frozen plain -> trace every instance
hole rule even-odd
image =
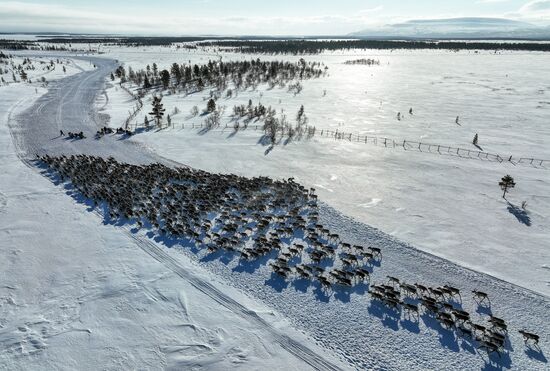
[[[170,250],[159,250],[153,259],[151,247],[117,227],[103,224],[100,218],[68,197],[65,190],[41,175],[28,161],[32,156],[22,146],[33,152],[42,141],[42,151],[76,153],[90,149],[59,145],[58,124],[67,131],[69,119],[81,112],[83,122],[92,125],[94,116],[85,107],[90,108],[95,98],[94,88],[82,83],[79,75],[72,75],[58,85],[51,83],[49,95],[40,87],[14,84],[0,88],[2,120],[1,131],[3,175],[0,183],[2,239],[0,254],[2,284],[0,288],[0,370],[54,369],[196,369],[297,369],[319,368],[325,364],[346,367],[338,358],[315,346],[310,338],[290,328],[288,321],[269,308],[228,286],[180,254],[170,258]],[[29,117],[48,117],[43,126],[49,130],[41,130],[41,125],[22,126],[22,113],[34,103]],[[112,67],[112,62],[104,62],[88,81],[101,82]],[[129,142],[121,152],[106,150],[100,154],[121,157],[139,154]],[[157,159],[144,151],[138,160],[149,162]],[[72,130],[87,128],[75,122]],[[221,304],[230,297],[229,304]],[[24,137],[33,139],[26,143]]]
[[[161,155],[188,165],[215,172],[231,172],[246,176],[269,175],[283,178],[294,177],[305,185],[317,188],[322,200],[346,214],[428,252],[550,296],[550,226],[549,169],[487,162],[351,143],[323,138],[281,145],[265,155],[267,147],[258,144],[260,132],[242,131],[235,135],[232,129],[216,130],[201,136],[190,125],[199,125],[203,119],[188,117],[192,106],[205,107],[208,92],[186,96],[179,94],[163,97],[168,114],[176,107],[181,113],[171,117],[176,129],[137,135],[133,140],[147,145]],[[283,110],[291,121],[302,103],[311,123],[319,130],[326,129],[390,139],[423,142],[477,150],[471,143],[473,136],[478,132],[482,150],[509,158],[532,157],[550,160],[550,79],[550,56],[537,53],[508,53],[504,54],[455,52],[394,52],[364,51],[353,53],[308,56],[307,60],[323,62],[329,67],[329,77],[304,82],[304,91],[295,97],[284,89],[278,89],[241,92],[235,98],[219,100],[218,104],[226,106],[226,120],[221,124],[233,127],[230,113],[234,104],[259,103]],[[156,61],[160,69],[167,68],[174,62],[206,63],[218,57],[212,53],[187,53],[167,48],[131,49],[106,50],[108,54],[136,70]],[[134,104],[120,88],[113,86],[106,91],[111,101],[100,111],[111,116],[110,126],[120,127]],[[518,186],[507,196],[509,203],[502,199],[497,183],[506,174],[513,175]],[[370,57],[381,61],[381,65],[372,67],[343,65],[343,61]],[[225,59],[249,59],[263,56],[224,54]],[[140,124],[151,103],[147,102],[135,121]],[[522,201],[527,201],[527,215],[521,213]],[[398,111],[405,117],[401,122],[395,119]],[[455,124],[455,117],[460,115],[460,126]],[[407,113],[413,107],[413,116]]]
[[[320,342],[344,355],[353,367],[360,368],[455,368],[468,364],[475,368],[486,365],[480,355],[468,353],[467,345],[452,342],[449,334],[441,333],[440,329],[420,325],[418,330],[401,321],[388,319],[380,320],[377,315],[386,317],[360,293],[349,293],[327,300],[322,300],[313,292],[302,288],[277,290],[277,285],[265,286],[266,272],[261,270],[253,275],[232,273],[221,262],[205,263],[206,268],[232,280],[235,286],[258,296],[264,301],[276,307],[299,328],[304,329]],[[327,223],[331,223],[351,240],[363,242],[374,241],[394,251],[386,256],[381,273],[401,273],[404,278],[422,281],[454,283],[465,288],[480,285],[503,299],[495,302],[494,309],[501,308],[496,314],[506,315],[517,326],[526,323],[545,331],[544,313],[549,307],[546,299],[482,275],[478,275],[418,252],[393,240],[386,235],[340,216],[327,206],[324,212],[328,217]],[[179,162],[210,170],[212,166],[234,166],[220,171],[265,171],[277,176],[273,169],[288,171],[289,164],[297,163],[301,152],[311,151],[318,157],[328,160],[344,151],[356,156],[367,147],[339,142],[328,142],[332,147],[327,147],[323,139],[309,143],[297,143],[275,149],[270,155],[283,156],[280,162],[264,155],[264,148],[256,144],[257,136],[239,133],[230,139],[225,138],[232,132],[220,133],[210,133],[205,137],[190,136],[184,129],[179,134],[177,130],[143,135],[135,138],[138,143],[143,141],[163,155]],[[522,342],[514,335],[512,339],[514,351],[510,353],[510,359],[503,361],[504,367],[538,369],[547,365],[544,358],[522,353]],[[93,154],[98,150],[96,145],[83,142],[74,145],[71,150]],[[115,150],[116,154],[129,161],[142,161],[132,150]],[[381,156],[378,160],[379,166],[389,166],[384,161],[385,157],[394,156],[385,149],[372,147]],[[213,164],[218,158],[233,155],[233,161],[217,165]],[[55,140],[49,149],[55,151],[67,150]],[[254,153],[260,153],[257,163],[241,160],[248,157],[254,158]],[[258,167],[265,157],[271,163],[264,169]],[[300,181],[309,185],[309,180],[292,173]],[[238,103],[245,103],[248,99],[241,93]],[[320,166],[316,171],[323,177],[321,170],[331,166]],[[339,175],[329,174],[331,181],[337,180]],[[113,88],[109,104],[115,103]],[[117,146],[116,141],[108,139],[108,145]],[[337,321],[329,316],[341,312]],[[412,256],[416,259],[413,263],[405,264]],[[191,146],[196,146],[198,151],[190,151]],[[524,307],[530,307],[533,311],[523,311]],[[262,99],[266,99],[271,92],[266,92]],[[295,173],[301,173],[304,168],[298,168]],[[174,152],[169,156],[167,152],[169,148]],[[403,158],[410,158],[410,154],[406,153]],[[465,307],[472,303],[465,300]],[[64,125],[80,125],[72,122]],[[310,90],[307,84],[304,93]],[[166,136],[173,137],[170,143]],[[182,157],[183,148],[187,157]],[[131,147],[142,148],[140,144]],[[423,157],[432,155],[416,154]],[[310,303],[312,308],[303,304]],[[462,166],[460,162],[454,166]],[[341,205],[330,203],[337,207]]]

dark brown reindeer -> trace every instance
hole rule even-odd
[[[485,301],[487,300],[490,304],[490,301],[487,293],[481,291],[475,290],[472,291],[474,300],[475,301],[480,305]]]
[[[526,344],[530,343],[528,342],[534,342],[532,343],[538,346],[539,340],[539,335],[529,332],[528,332],[525,330],[520,330],[518,331],[523,337],[525,345]]]
[[[419,316],[419,312],[418,307],[417,305],[403,302],[402,304],[404,312],[410,319],[411,314],[413,314],[418,320]]]

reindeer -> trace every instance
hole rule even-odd
[[[453,309],[452,312],[455,318],[455,322],[460,322],[465,323],[469,321],[470,321],[470,317],[469,313],[461,310],[455,309]]]
[[[497,329],[501,331],[506,333],[507,331],[507,326],[504,320],[500,318],[492,316],[491,317],[489,320],[489,321],[491,324],[493,329]]]
[[[419,313],[418,306],[416,305],[403,302],[402,304],[404,311],[404,312],[408,315],[409,319],[412,312],[417,319],[419,318]]]
[[[471,323],[472,330],[473,330],[476,335],[478,332],[482,334],[482,335],[486,332],[487,328],[485,326],[473,323]]]
[[[399,300],[394,298],[395,297],[388,296],[384,296],[382,300],[388,306],[395,309],[399,309],[398,308],[401,303]]]
[[[328,291],[332,289],[332,285],[330,281],[325,277],[323,276],[319,276],[318,279],[321,285],[321,287]]]
[[[417,290],[416,286],[401,282],[400,287],[401,290],[408,296],[413,297],[417,297]]]
[[[385,298],[384,297],[381,293],[377,291],[369,290],[368,293],[373,299],[377,299],[377,300],[381,301]]]
[[[428,288],[425,286],[417,283],[413,284],[415,285],[419,292],[423,295],[427,293],[428,293]]]
[[[525,345],[526,343],[527,345],[529,341],[533,341],[534,344],[538,346],[539,340],[539,335],[529,332],[528,332],[525,330],[520,330],[518,331],[523,337]]]
[[[491,341],[480,339],[479,342],[478,349],[482,349],[486,351],[488,354],[492,353],[496,353],[499,355],[499,359],[501,357],[500,350],[499,346]]]
[[[388,284],[391,284],[393,288],[396,284],[399,288],[400,282],[401,281],[397,278],[392,276],[386,276],[388,279]]]
[[[355,272],[356,279],[362,282],[364,282],[366,279],[369,283],[370,281],[370,272],[363,268],[356,268],[354,274]]]
[[[374,257],[379,257],[377,258],[382,259],[382,253],[380,248],[374,247],[368,247],[368,250],[372,253]]]
[[[487,293],[475,290],[474,290],[471,292],[475,295],[473,297],[476,302],[480,305],[486,300],[490,303],[489,297],[488,297]]]
[[[457,331],[463,336],[466,335],[471,338],[473,338],[473,334],[472,330],[465,327],[464,326],[463,324],[458,324],[460,325],[456,326]]]

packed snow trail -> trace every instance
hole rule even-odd
[[[299,282],[285,283],[269,277],[268,267],[262,266],[252,274],[236,270],[235,260],[229,264],[214,260],[204,261],[200,264],[225,278],[235,286],[267,303],[285,315],[299,328],[304,329],[320,343],[344,356],[354,367],[362,369],[470,369],[483,368],[544,369],[547,365],[549,326],[547,315],[550,305],[547,298],[480,273],[472,271],[416,250],[372,228],[344,217],[329,207],[322,207],[321,214],[324,224],[348,240],[359,244],[370,243],[380,245],[384,250],[384,259],[373,278],[375,282],[382,282],[388,273],[406,281],[434,284],[450,284],[461,288],[464,293],[464,308],[470,312],[474,303],[469,296],[470,289],[486,290],[491,297],[493,312],[511,322],[510,341],[503,359],[484,356],[466,341],[454,337],[452,332],[444,330],[433,320],[424,316],[417,324],[394,317],[387,310],[367,298],[364,288],[337,291],[327,298],[313,285],[306,285]],[[114,136],[106,136],[99,141],[92,138],[100,123],[95,116],[93,105],[95,97],[101,90],[104,78],[114,66],[112,62],[96,59],[96,71],[81,73],[79,78],[69,78],[50,85],[53,89],[36,104],[41,113],[35,114],[36,108],[28,110],[18,117],[19,125],[12,125],[17,145],[29,161],[36,153],[61,154],[85,153],[93,155],[112,156],[121,161],[132,163],[147,163],[159,161],[168,164],[175,164],[130,141],[116,140]],[[261,325],[263,320],[240,305],[202,280],[195,280],[193,273],[182,270],[169,254],[144,235],[131,236],[139,241],[139,247],[224,306]],[[268,325],[267,329],[280,345],[315,368],[334,369],[333,365]],[[541,334],[541,353],[534,353],[524,349],[522,339],[516,332],[522,326]],[[88,138],[80,141],[68,141],[58,137],[60,128],[66,131],[84,131]],[[488,312],[478,308],[476,321],[481,321]],[[191,258],[200,259],[189,252],[183,249]]]
[[[85,57],[97,66],[95,70],[82,73],[51,83],[48,93],[39,98],[35,105],[18,116],[15,121],[10,121],[10,128],[21,160],[31,167],[32,160],[37,154],[66,155],[83,153],[99,155],[105,157],[112,156],[121,161],[136,163],[162,162],[167,165],[175,165],[172,161],[162,158],[130,141],[118,140],[113,137],[106,137],[96,141],[93,137],[95,133],[102,125],[95,112],[94,103],[104,84],[105,78],[118,66],[114,61],[99,58]],[[339,370],[340,368],[302,344],[281,333],[260,317],[220,291],[210,284],[182,268],[180,264],[154,244],[143,239],[138,239],[130,234],[135,240],[137,245],[150,255],[182,278],[232,312],[259,325],[275,339],[287,351],[315,369],[322,370]],[[86,139],[80,140],[70,140],[60,136],[59,130],[66,132],[84,132]]]
[[[126,234],[134,239],[136,243],[142,250],[167,267],[179,276],[190,283],[196,288],[210,297],[226,308],[236,313],[240,314],[243,318],[248,319],[251,323],[255,323],[272,334],[280,346],[315,369],[318,370],[339,370],[339,368],[327,361],[321,356],[313,352],[305,346],[285,335],[277,332],[263,319],[256,313],[249,310],[236,301],[226,295],[209,283],[199,278],[189,271],[181,267],[177,260],[168,255],[163,249],[146,238],[137,236],[128,229],[126,229]]]

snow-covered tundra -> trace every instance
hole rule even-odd
[[[548,251],[543,246],[548,237],[547,167],[494,162],[410,150],[316,136],[308,140],[283,142],[270,149],[261,140],[261,130],[234,131],[230,107],[251,101],[285,111],[291,121],[301,105],[316,130],[335,130],[397,141],[418,141],[470,149],[473,136],[478,132],[480,148],[503,156],[549,158],[546,102],[548,84],[540,79],[546,71],[546,55],[537,53],[496,55],[437,52],[363,53],[382,62],[377,66],[345,65],[346,60],[363,57],[360,53],[307,57],[327,64],[329,76],[302,83],[305,89],[295,97],[285,90],[260,88],[217,100],[228,108],[219,128],[206,132],[188,128],[206,119],[188,116],[193,105],[204,109],[210,93],[164,95],[163,102],[169,113],[177,106],[172,129],[152,130],[129,138],[114,134],[95,139],[94,132],[106,123],[119,128],[137,102],[108,77],[118,61],[137,69],[156,61],[164,69],[174,62],[207,61],[212,55],[171,50],[156,54],[114,47],[102,58],[70,58],[96,67],[51,83],[47,87],[18,83],[0,87],[1,136],[4,175],[0,180],[0,199],[2,283],[0,290],[0,366],[9,369],[229,369],[472,369],[483,368],[546,369],[549,349]],[[317,282],[277,277],[268,265],[246,265],[235,255],[221,258],[155,237],[153,230],[137,230],[130,223],[110,223],[67,183],[48,177],[33,159],[36,154],[83,154],[113,156],[123,162],[142,164],[153,162],[249,176],[292,177],[303,185],[316,188],[320,199],[319,222],[351,244],[381,247],[384,256],[372,272],[371,285],[388,283],[387,276],[398,277],[402,282],[461,288],[461,299],[453,304],[469,312],[473,323],[490,327],[489,316],[504,318],[509,328],[501,355],[485,352],[473,338],[442,326],[427,310],[412,316],[394,310],[367,295],[368,285],[324,291]],[[497,182],[509,172],[518,183],[504,201]],[[539,347],[525,346],[520,328],[540,335]],[[67,140],[58,130],[86,132],[85,140]],[[472,296],[473,289],[488,293],[490,300],[480,304]],[[251,58],[243,55],[226,55],[228,59]],[[149,95],[141,112],[149,112]],[[144,122],[139,113],[134,120]]]

